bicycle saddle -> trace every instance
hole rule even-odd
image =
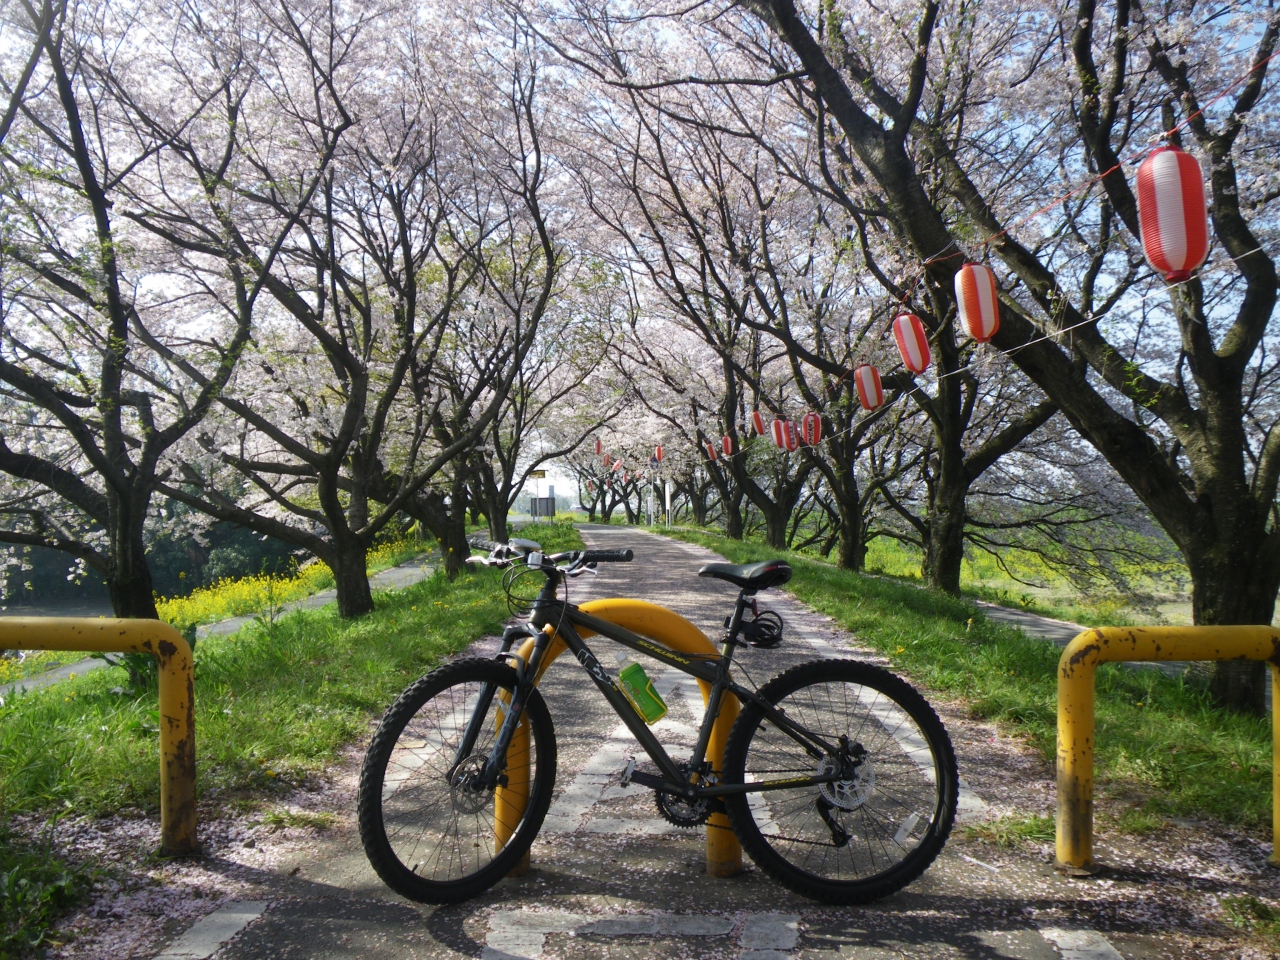
[[[772,560],[744,565],[722,563],[705,564],[698,572],[699,577],[711,577],[724,580],[752,593],[767,588],[784,584],[791,579],[792,571],[788,563],[781,560]]]

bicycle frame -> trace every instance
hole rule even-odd
[[[701,774],[714,727],[727,694],[756,704],[766,718],[804,748],[818,766],[824,758],[839,754],[848,744],[834,744],[799,724],[728,675],[744,611],[751,605],[744,592],[740,594],[718,658],[682,654],[611,621],[602,619],[554,597],[555,577],[549,577],[548,585],[540,594],[529,629],[515,628],[506,631],[500,655],[515,660],[522,679],[499,732],[483,778],[490,784],[497,783],[506,764],[506,751],[516,733],[527,697],[540,675],[554,635],[562,640],[663,775],[657,776],[637,771],[630,773],[630,782],[691,798],[710,798],[824,784],[849,778],[839,763],[830,772],[742,784],[693,783],[662,745],[584,641],[576,628],[583,628],[674,668],[710,686],[705,713],[688,770]],[[471,753],[479,728],[479,721],[493,696],[483,694],[457,754],[459,761]],[[533,649],[527,661],[509,652],[516,637],[533,637]]]

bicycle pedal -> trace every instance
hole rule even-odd
[[[626,766],[621,776],[619,786],[624,788],[630,786],[632,775],[635,769],[636,764],[635,757],[629,758]]]

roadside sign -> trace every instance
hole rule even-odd
[[[534,470],[529,472],[529,479],[546,479],[546,470]]]

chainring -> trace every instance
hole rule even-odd
[[[680,828],[692,828],[705,823],[712,812],[710,799],[705,797],[691,799],[662,791],[655,791],[655,798],[658,810],[667,821]],[[701,777],[703,784],[708,785],[715,783],[717,779],[713,773]],[[688,764],[680,764],[683,775],[688,778]]]

